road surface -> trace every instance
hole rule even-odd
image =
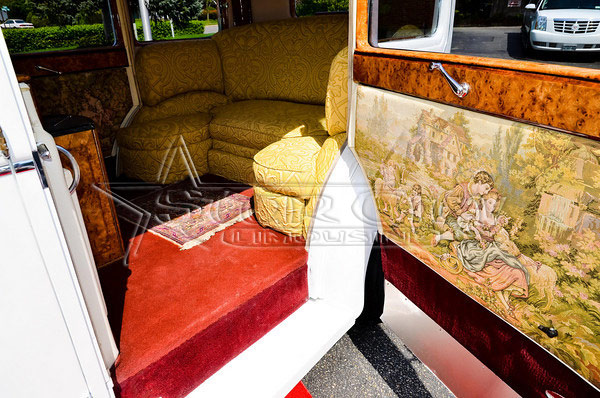
[[[600,68],[600,53],[590,53],[554,52],[535,52],[529,56],[525,56],[520,40],[520,26],[513,27],[455,27],[453,33],[452,48],[451,53],[456,54],[470,55],[506,59],[523,60],[582,67],[591,68]]]

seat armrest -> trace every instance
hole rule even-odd
[[[348,97],[349,76],[348,71],[348,48],[346,47],[338,53],[332,62],[329,75],[325,105],[326,123],[328,132],[331,137],[347,131]]]

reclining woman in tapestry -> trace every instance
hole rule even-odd
[[[501,198],[499,191],[491,190],[480,199],[475,216],[469,223],[468,229],[474,231],[475,239],[466,239],[454,244],[456,254],[468,275],[477,282],[492,289],[496,294],[505,310],[511,313],[513,308],[508,301],[511,296],[524,298],[528,297],[528,288],[530,280],[529,272],[521,262],[519,258],[524,257],[511,239],[508,233],[504,227],[508,220],[503,216],[496,217],[494,213]]]

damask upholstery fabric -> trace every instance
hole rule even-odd
[[[222,31],[212,37],[217,44],[221,55],[226,94],[234,100],[261,99],[279,100],[324,105],[327,87],[327,81],[332,60],[339,51],[347,45],[348,37],[348,15],[328,15],[311,17],[295,18],[272,22],[246,25]]]
[[[216,150],[232,154],[249,159],[253,159],[255,155],[260,151],[254,148],[250,148],[232,143],[213,139],[213,149]]]
[[[255,184],[255,180],[252,165],[254,161],[250,158],[243,157],[223,151],[211,149],[208,154],[209,168],[210,173],[224,177],[230,180],[241,182],[251,185]]]
[[[311,219],[323,185],[330,169],[341,150],[346,140],[346,133],[341,133],[323,140],[323,137],[306,137],[285,139],[270,145],[256,154],[254,160],[254,172],[256,183],[265,197],[262,201],[264,208],[261,212],[256,212],[257,220],[262,224],[291,235],[297,234],[298,229],[301,228],[301,235],[306,236],[309,230]],[[290,212],[296,216],[296,211],[299,205],[295,200],[303,201],[304,205],[301,217],[301,227],[296,224],[296,218],[290,216]],[[280,209],[272,209],[268,206],[287,206]],[[291,202],[281,197],[283,196],[290,198]],[[292,225],[288,225],[288,220],[292,220]],[[255,196],[257,186],[255,184]]]
[[[301,137],[281,140],[270,145],[256,154],[254,160],[254,173],[257,184],[270,191],[303,199],[309,197],[312,193],[316,184],[315,177],[315,170],[317,157],[324,141],[324,137]]]
[[[316,161],[315,174],[315,188],[311,195],[307,201],[304,213],[304,237],[308,234],[312,220],[312,216],[326,179],[333,165],[335,160],[340,154],[343,146],[346,140],[347,133],[341,133],[327,139],[320,150]]]
[[[311,226],[312,222],[312,216],[314,212],[317,202],[320,196],[314,193],[309,199],[305,201],[305,206],[303,214],[303,237],[307,237],[310,231]]]
[[[210,124],[210,133],[212,138],[222,141],[257,149],[261,149],[281,139],[286,138],[308,136],[327,136],[325,116],[323,106],[293,103],[284,101],[256,100],[235,102],[215,108],[211,111],[213,118]]]
[[[210,139],[192,144],[179,145],[164,149],[141,149],[122,147],[119,148],[120,153],[121,167],[123,173],[132,178],[150,182],[157,182],[163,184],[168,184],[180,181],[190,176],[194,177],[203,175],[208,172],[207,154],[212,144]]]
[[[341,133],[327,139],[320,150],[316,161],[315,180],[318,187],[322,187],[327,177],[329,171],[334,161],[339,155],[347,137],[347,133]]]
[[[213,40],[207,39],[205,40],[196,40],[155,43],[141,48],[135,58],[136,73],[139,85],[141,98],[144,105],[154,106],[163,101],[179,94],[196,91],[211,91],[223,93],[223,79],[220,56],[216,44]]]
[[[188,115],[194,113],[207,113],[214,107],[226,104],[230,102],[228,98],[224,95],[219,93],[208,91],[197,91],[177,95],[167,99],[154,106],[142,106],[135,117],[133,124],[142,123],[171,117]]]
[[[302,236],[303,232],[304,224],[303,220],[305,204],[304,200],[298,198],[269,191],[258,186],[254,186],[254,198],[255,214],[258,221],[263,227],[269,227],[292,236]]]
[[[211,118],[208,113],[196,113],[183,116],[175,116],[168,118],[142,123],[137,123],[120,130],[117,136],[117,141],[120,147],[124,147],[129,149],[148,150],[152,150],[167,149],[175,145],[180,145],[182,141],[188,144],[192,144],[204,141],[209,138],[209,130],[208,126]]]
[[[325,104],[325,109],[328,133],[332,136],[346,131],[347,127],[348,99],[348,86],[349,82],[348,65],[348,48],[346,47],[336,55],[332,63],[329,75],[329,80],[327,88],[327,94]]]

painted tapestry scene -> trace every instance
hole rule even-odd
[[[532,338],[600,388],[600,142],[399,95],[360,86],[358,94],[357,121],[355,148],[372,187],[385,235],[429,266],[464,292]],[[556,330],[558,337],[547,337]]]

